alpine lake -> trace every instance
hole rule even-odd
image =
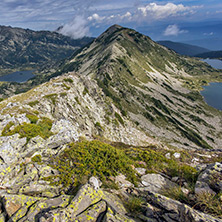
[[[222,82],[213,82],[206,86],[203,86],[204,90],[201,91],[201,94],[204,98],[207,104],[219,110],[222,110]],[[222,69],[222,62],[221,60],[213,59],[204,59],[203,61],[207,63],[213,67],[214,68],[218,69]],[[222,73],[222,70],[221,71]]]

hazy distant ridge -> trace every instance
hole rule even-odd
[[[158,41],[158,43],[168,48],[173,50],[178,53],[182,55],[193,56],[194,56],[201,53],[210,52],[210,50],[208,49],[193,45],[178,42],[166,41]]]

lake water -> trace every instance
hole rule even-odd
[[[218,69],[222,69],[222,61],[217,59],[203,59],[202,61],[206,62],[207,63],[213,67],[214,68]]]
[[[29,70],[27,71],[18,71],[2,76],[0,76],[0,81],[13,82],[19,82],[17,83],[25,82],[35,76],[34,73],[33,75],[34,70]]]
[[[217,109],[222,110],[222,83],[211,83],[207,86],[203,86],[204,90],[200,92],[202,93],[201,94],[204,98],[208,105],[209,105]]]

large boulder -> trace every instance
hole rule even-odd
[[[201,194],[202,192],[206,192],[214,194],[222,192],[222,163],[220,163],[216,162],[207,166],[205,170],[202,171],[198,177],[195,187],[195,193],[197,194]]]
[[[0,178],[3,179],[3,177],[7,175],[11,170],[10,166],[11,164],[15,164],[21,158],[20,154],[21,156],[22,149],[26,143],[26,138],[20,138],[19,134],[15,134],[11,136],[1,137],[0,138]]]
[[[164,177],[159,174],[146,174],[141,177],[141,181],[142,187],[138,190],[150,191],[158,193],[165,190],[166,189],[172,189],[172,188],[177,186],[178,185],[174,183],[168,179]]]
[[[156,193],[152,192],[147,192],[146,199],[149,204],[147,206],[146,221],[150,221],[177,222],[222,222],[222,220],[213,217],[207,214],[202,213],[184,204],[177,201]]]
[[[77,132],[75,128],[70,121],[63,119],[60,120],[53,123],[51,130],[55,135],[51,136],[46,142],[46,147],[50,149],[52,149],[56,148],[60,146],[68,143],[77,141],[79,137]]]

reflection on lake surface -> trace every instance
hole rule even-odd
[[[209,105],[217,109],[222,110],[222,83],[211,83],[207,86],[203,86],[204,90],[200,92],[202,93],[201,94],[204,98],[208,105]]]
[[[17,83],[25,82],[35,76],[34,73],[33,75],[34,70],[29,70],[27,71],[18,71],[2,76],[0,76],[0,81],[13,82],[19,82]]]
[[[206,62],[207,63],[213,67],[214,68],[218,69],[222,69],[222,61],[217,59],[203,59],[202,61]]]

